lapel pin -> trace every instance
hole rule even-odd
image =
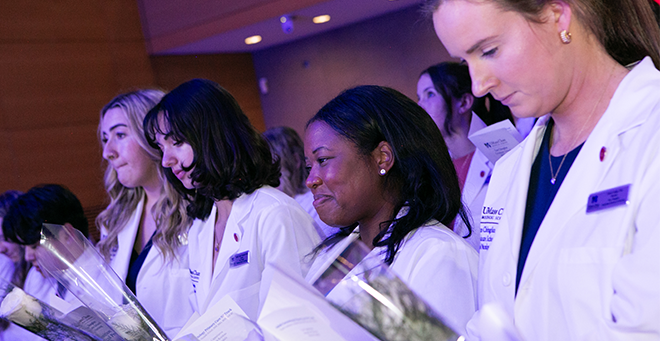
[[[605,158],[607,151],[606,147],[604,146],[603,146],[600,151],[600,161],[603,162]]]

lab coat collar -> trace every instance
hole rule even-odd
[[[647,57],[625,76],[615,92],[605,112],[585,142],[579,154],[571,167],[575,171],[569,171],[538,230],[535,241],[529,252],[520,282],[521,289],[537,264],[543,257],[555,255],[545,255],[552,240],[562,234],[564,229],[573,228],[566,223],[576,214],[585,211],[588,198],[603,180],[617,157],[621,148],[621,136],[646,121],[652,110],[636,107],[631,107],[631,103],[642,103],[639,105],[648,105],[648,101],[641,100],[649,96],[657,96],[657,94],[649,94],[647,83],[660,81],[660,74]],[[519,179],[526,189],[515,194],[522,198],[526,198],[532,161],[539,149],[548,118],[546,117],[541,129],[535,128],[536,137],[533,155],[526,155],[520,160],[525,160],[524,177]],[[522,212],[510,213],[521,220],[513,226],[520,226],[513,235],[512,250],[519,252],[526,199],[517,206]],[[601,161],[600,157],[602,148],[606,151],[605,158]]]
[[[119,277],[125,280],[127,275],[129,264],[136,238],[137,233],[140,223],[141,217],[146,199],[146,195],[144,194],[124,227],[117,237],[117,250],[111,262],[113,268]]]

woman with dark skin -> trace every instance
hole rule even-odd
[[[305,149],[306,163],[310,171],[307,184],[314,196],[314,205],[321,219],[331,226],[343,226],[338,233],[326,239],[321,246],[308,280],[314,281],[326,259],[335,257],[350,242],[359,239],[372,250],[370,256],[380,257],[415,292],[443,317],[450,327],[461,333],[476,307],[476,289],[477,253],[463,238],[446,227],[455,219],[465,219],[457,176],[440,132],[427,113],[413,101],[393,89],[375,86],[361,86],[344,92],[323,107],[308,123],[305,134]]]

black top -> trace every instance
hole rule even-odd
[[[581,144],[567,154],[561,168],[559,168],[561,162],[564,156],[556,157],[552,155],[552,170],[557,173],[555,184],[551,183],[552,173],[551,175],[549,160],[549,142],[554,121],[550,119],[543,138],[542,144],[532,166],[526,206],[520,251],[517,269],[516,284],[516,294],[520,281],[522,272],[530,249],[539,227],[543,220],[565,177],[583,145]]]

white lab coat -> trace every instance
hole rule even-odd
[[[660,340],[660,228],[657,217],[660,192],[660,75],[649,58],[645,58],[621,82],[603,116],[586,141],[562,184],[539,229],[528,255],[516,297],[514,297],[517,267],[531,166],[541,144],[548,117],[542,118],[526,140],[497,162],[485,203],[481,226],[487,238],[481,253],[479,288],[480,306],[492,302],[500,305],[511,317],[525,340]],[[586,213],[587,200],[592,193],[631,184],[627,205]],[[479,320],[470,321],[469,329],[477,339]]]
[[[188,245],[183,245],[175,250],[177,258],[166,262],[157,246],[153,244],[139,272],[136,284],[136,296],[141,304],[154,320],[169,337],[175,337],[193,313],[193,308],[189,298],[192,292],[188,267]],[[117,236],[117,249],[112,251],[110,265],[121,279],[126,280],[129,264],[142,214],[145,197],[138,205],[123,230]],[[103,239],[107,234],[103,228],[102,237]]]
[[[483,203],[486,195],[493,166],[486,156],[478,149],[476,149],[470,163],[468,171],[461,195],[461,199],[467,210],[472,232],[470,236],[466,240],[474,249],[478,251],[480,247],[480,231],[479,227]],[[468,136],[486,127],[486,124],[473,112]],[[454,223],[454,231],[461,236],[467,236],[468,232],[467,227],[460,217],[457,217]]]
[[[409,233],[406,237],[390,267],[396,275],[437,312],[452,329],[461,334],[465,334],[465,325],[477,308],[476,290],[478,265],[478,256],[476,251],[462,238],[435,220]],[[330,259],[334,259],[354,240],[358,238],[358,228],[350,236],[342,240],[334,247],[325,250],[318,254],[306,279],[309,283],[317,278],[321,269]],[[380,257],[384,259],[384,253],[387,247],[376,247],[366,257]]]
[[[280,268],[302,278],[308,273],[309,265],[306,257],[320,241],[311,217],[305,212],[295,200],[277,189],[268,186],[258,189],[250,194],[245,194],[234,200],[226,225],[214,270],[212,270],[214,239],[214,228],[217,212],[215,204],[209,217],[204,221],[195,221],[189,232],[190,275],[194,288],[192,300],[196,312],[201,315],[226,295],[230,295],[251,320],[255,321],[266,297],[273,269],[270,264],[275,264]],[[230,265],[230,258],[234,255],[248,251],[249,262],[235,266]]]

